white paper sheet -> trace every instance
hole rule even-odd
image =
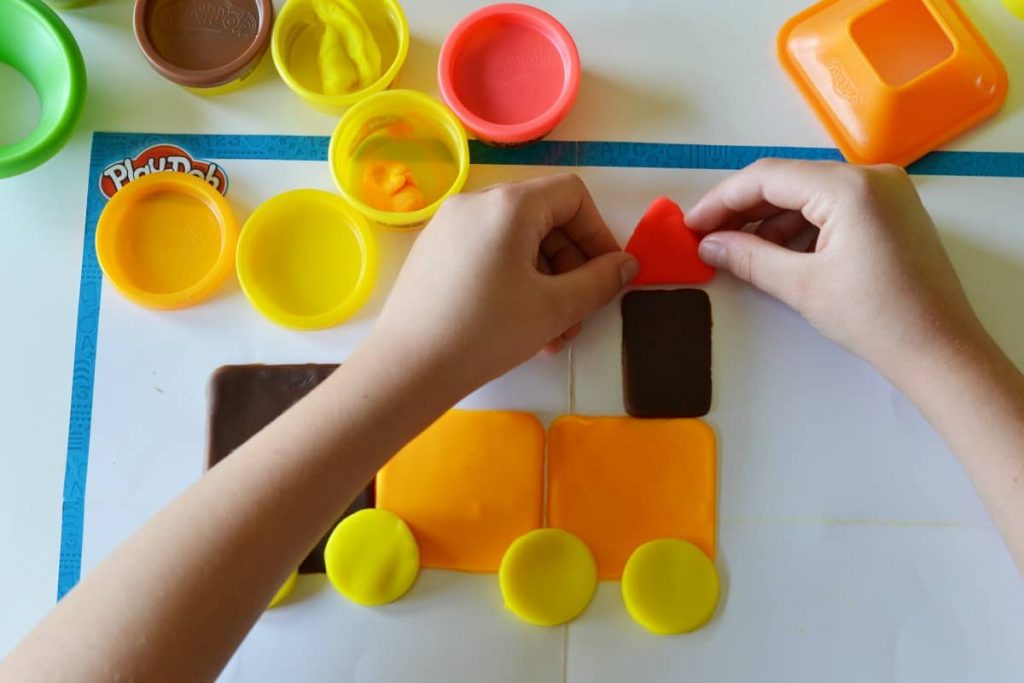
[[[826,341],[786,308],[721,276],[708,287],[713,305],[715,401],[708,419],[720,435],[720,543],[725,592],[718,616],[704,631],[683,638],[657,638],[640,631],[623,610],[616,583],[603,584],[592,607],[568,629],[535,629],[518,623],[502,608],[495,577],[426,571],[411,596],[380,612],[348,605],[319,578],[304,578],[293,605],[266,614],[226,671],[224,680],[563,680],[621,680],[629,670],[644,671],[644,680],[748,680],[760,672],[762,679],[997,680],[1024,665],[1024,589],[976,496],[949,452],[906,400],[863,363]],[[224,363],[341,361],[367,331],[412,236],[379,231],[387,261],[372,303],[351,323],[320,333],[295,333],[275,327],[252,310],[234,283],[210,304],[170,314],[149,312],[127,303],[108,285],[103,291],[87,493],[84,572],[202,472],[206,421],[205,383],[214,368]],[[968,233],[976,217],[953,198],[964,192],[1009,209],[1016,202],[1014,182],[930,177],[921,186],[984,319],[1018,356],[1024,348],[1024,326],[988,293],[1023,282],[1024,232],[1014,233],[1007,215],[978,243]],[[583,169],[582,173],[617,235],[624,240],[651,198],[664,193],[687,205],[723,174],[708,171]],[[614,305],[591,319],[574,345],[576,408],[580,413],[621,414],[620,316]],[[552,415],[567,410],[568,363],[564,353],[535,359],[466,400],[467,406],[512,408]],[[326,169],[318,163],[226,161],[233,185],[229,197],[242,216],[264,196],[296,187],[329,187]],[[548,169],[483,167],[474,170],[474,185],[528,176]],[[958,676],[921,679],[930,670]]]
[[[904,526],[885,524],[722,524],[719,565],[724,581],[723,599],[716,617],[706,628],[684,637],[653,638],[629,620],[616,583],[603,583],[590,609],[569,627],[567,679],[572,683],[637,680],[648,681],[782,682],[799,681],[987,682],[1020,680],[1021,610],[1020,580],[994,531],[972,527]]]

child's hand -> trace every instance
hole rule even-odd
[[[469,391],[530,358],[544,346],[555,352],[579,331],[579,322],[612,299],[636,273],[636,261],[620,249],[579,176],[559,174],[456,196],[447,201],[417,240],[382,312],[375,332],[376,342],[397,348],[402,357],[424,359],[436,370],[454,378],[460,391]]]
[[[792,306],[825,335],[866,359],[897,382],[908,359],[929,357],[927,352],[948,350],[981,330],[931,221],[905,171],[894,166],[861,167],[837,163],[764,159],[733,175],[711,190],[686,217],[695,230],[710,233],[699,246],[702,260],[726,270]],[[792,242],[808,230],[817,235],[805,252],[792,249]],[[759,223],[753,234],[737,230],[750,223]]]

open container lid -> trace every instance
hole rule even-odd
[[[124,296],[135,303],[155,309],[174,309],[193,305],[212,296],[231,273],[239,230],[232,210],[224,196],[200,178],[181,172],[157,172],[134,180],[119,190],[107,204],[99,218],[95,238],[98,261],[105,275]]]
[[[236,267],[238,279],[243,291],[256,310],[273,322],[289,328],[303,330],[321,329],[335,325],[352,316],[367,300],[373,288],[378,266],[376,243],[367,222],[339,196],[322,190],[302,189],[288,191],[270,198],[255,209],[244,224],[237,246]]]
[[[907,165],[996,112],[1005,100],[1009,81],[1004,67],[962,10],[951,0],[825,0],[792,17],[779,32],[777,47],[779,60],[829,132],[842,153],[851,162]]]

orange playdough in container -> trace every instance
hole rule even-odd
[[[544,429],[533,414],[512,412],[451,410],[397,454],[379,473],[376,480],[377,507],[392,511],[408,524],[419,545],[421,565],[425,567],[476,572],[497,572],[506,549],[518,538],[541,525],[544,478]]]
[[[353,105],[340,120],[331,138],[328,155],[333,177],[340,193],[347,202],[366,217],[383,225],[399,228],[413,228],[421,226],[436,212],[445,199],[461,190],[467,178],[469,167],[469,150],[465,133],[457,119],[444,105],[422,93],[408,90],[389,90],[372,96]]]
[[[362,180],[363,200],[373,208],[390,212],[409,212],[423,208],[426,204],[423,193],[409,167],[400,162],[376,161],[367,165]]]
[[[548,483],[547,526],[564,529],[580,537],[594,553],[600,579],[620,579],[626,562],[635,549],[647,541],[662,538],[679,538],[693,543],[713,559],[715,555],[716,502],[716,438],[710,426],[698,419],[638,419],[622,417],[592,418],[570,416],[557,419],[550,428],[548,439]]]

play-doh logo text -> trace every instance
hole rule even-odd
[[[197,31],[234,36],[238,38],[248,39],[257,35],[259,28],[259,19],[258,15],[227,0],[196,1],[192,0],[178,0],[163,4],[155,10],[157,22],[167,31],[174,33],[185,31]]]
[[[228,179],[224,169],[214,162],[195,159],[190,153],[178,146],[170,144],[159,144],[147,148],[133,158],[127,158],[111,164],[105,168],[100,177],[100,190],[109,199],[126,184],[143,176],[160,172],[183,172],[197,177],[206,182],[222,194],[226,194],[228,186]]]

